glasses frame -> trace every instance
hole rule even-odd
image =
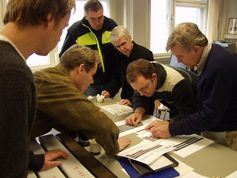
[[[125,41],[120,44],[121,45],[118,45],[114,46],[118,49],[120,49],[122,47],[126,46],[128,44],[128,40],[125,40]]]
[[[148,79],[148,81],[146,85],[139,89],[136,89],[137,92],[141,93],[145,93],[148,89],[150,85],[151,81],[151,79]]]

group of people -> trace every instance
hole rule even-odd
[[[41,55],[45,55],[56,46],[60,38],[62,31],[68,24],[71,12],[75,7],[74,0],[44,1],[9,0],[4,18],[4,27],[0,34],[0,146],[1,177],[27,177],[27,169],[37,171],[46,169],[62,164],[57,158],[67,159],[67,154],[59,149],[47,152],[43,155],[34,155],[29,149],[30,141],[36,137],[46,133],[54,128],[65,134],[79,133],[79,137],[95,138],[98,143],[102,146],[107,154],[112,156],[129,145],[132,140],[125,138],[119,138],[119,131],[117,127],[100,109],[87,99],[87,96],[99,94],[113,98],[122,87],[120,103],[134,107],[134,112],[126,118],[127,124],[137,126],[142,120],[143,114],[152,114],[154,107],[154,101],[158,100],[170,108],[170,121],[155,120],[145,128],[156,137],[165,138],[178,135],[198,133],[227,145],[237,151],[237,58],[218,45],[209,44],[205,35],[198,29],[197,25],[188,22],[177,25],[168,38],[166,49],[170,51],[183,63],[191,69],[197,68],[197,74],[183,69],[167,66],[155,61],[151,51],[133,41],[131,36],[126,28],[119,26],[111,19],[104,16],[102,4],[97,0],[88,0],[84,7],[85,15],[83,19],[73,24],[69,29],[60,54],[60,61],[58,65],[32,73],[26,62],[27,58],[34,53]]]

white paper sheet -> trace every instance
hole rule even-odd
[[[209,178],[205,176],[203,176],[197,173],[192,171],[193,172],[190,172],[182,176],[179,177],[181,178]]]
[[[107,105],[99,106],[99,107],[108,112],[114,115],[120,116],[128,114],[133,112],[133,108],[125,105],[117,104],[109,104],[111,105]]]
[[[147,119],[142,121],[140,125],[139,123],[139,126],[129,127],[131,128],[126,131],[122,132],[120,132],[120,137],[125,136],[132,133],[138,133],[144,130],[145,127],[152,121],[156,119],[157,119],[157,118],[150,116],[152,117],[147,118]],[[125,120],[120,121],[114,123],[119,127],[125,125],[126,125],[126,124]]]
[[[191,135],[183,136],[179,136],[165,139],[161,139],[155,138],[151,135],[151,133],[145,130],[137,131],[136,129],[136,133],[138,137],[144,140],[148,140],[153,141],[159,140],[163,142],[163,144],[167,146],[171,146],[175,147],[175,149],[174,153],[182,157],[185,157],[190,155],[200,150],[213,143],[213,141],[200,136],[195,134]]]
[[[144,163],[148,165],[152,163],[156,160],[161,156],[166,153],[172,151],[174,148],[171,146],[162,145],[162,142],[159,141],[153,142],[147,140],[143,140],[142,142],[125,150],[118,153],[118,156],[126,157]]]
[[[200,150],[213,143],[213,141],[200,136],[199,135],[193,134],[194,135],[189,135],[173,137],[168,139],[160,139],[162,140],[166,143],[164,144],[175,146],[173,147],[180,148],[176,151],[174,151],[174,153],[182,157],[185,157],[190,155]],[[194,139],[195,137],[196,139],[196,140]],[[192,141],[187,141],[190,140]],[[181,144],[182,146],[179,145]],[[176,146],[178,145],[179,147]]]
[[[132,133],[136,133],[137,137],[142,138],[140,139],[147,140],[153,142],[159,141],[160,143],[162,140],[162,144],[166,146],[172,146],[176,147],[176,151],[173,152],[181,157],[185,157],[190,155],[200,150],[213,143],[214,141],[208,139],[200,136],[196,134],[190,135],[186,135],[173,137],[165,139],[161,139],[153,137],[151,133],[148,131],[143,129],[149,124],[149,123],[157,118],[150,116],[149,118],[143,121],[142,122],[143,125],[139,127],[135,127],[121,133],[120,134],[121,137]],[[114,123],[118,126],[120,126],[126,124],[124,120]]]
[[[232,173],[225,178],[237,178],[237,171],[236,171]]]
[[[194,169],[188,165],[179,160],[178,159],[179,164],[176,168],[175,166],[175,169],[178,173],[179,171],[180,176],[178,177],[181,177],[193,171]],[[192,178],[191,176],[190,178]]]

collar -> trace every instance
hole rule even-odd
[[[21,57],[24,61],[26,60],[23,55],[17,47],[10,39],[5,36],[0,34],[0,40],[3,41],[10,43]]]
[[[198,74],[198,76],[201,75],[201,74],[203,71],[205,65],[207,61],[207,57],[211,49],[211,44],[208,44],[204,49],[202,54],[200,62],[196,65],[197,70]]]
[[[156,67],[157,73],[157,83],[156,90],[159,90],[164,83],[166,79],[167,74],[165,69],[164,66],[156,61],[150,61],[150,63],[151,63]]]

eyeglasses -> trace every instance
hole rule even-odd
[[[128,44],[128,41],[127,40],[123,42],[119,45],[114,46],[117,48],[120,48]]]
[[[143,93],[147,91],[149,87],[150,83],[151,80],[148,80],[147,84],[143,87],[139,89],[136,89],[136,91],[140,93],[141,91]]]

